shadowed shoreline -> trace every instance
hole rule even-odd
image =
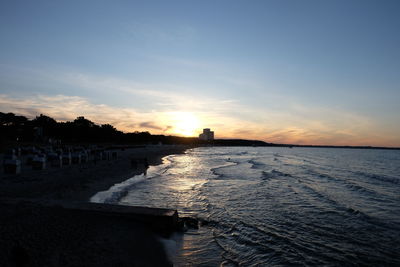
[[[167,266],[171,265],[157,236],[148,226],[141,223],[129,222],[121,218],[92,216],[88,214],[72,214],[61,208],[53,207],[45,207],[33,204],[22,203],[17,205],[12,205],[1,203],[2,218],[0,225],[0,261],[2,266],[113,266],[117,264],[121,266]],[[182,153],[186,150],[187,146],[149,146],[140,148],[133,148],[120,152],[117,159],[111,161],[89,162],[79,165],[72,165],[57,169],[51,168],[40,171],[29,170],[17,175],[2,175],[0,185],[0,192],[2,197],[47,200],[78,201],[87,202],[95,193],[109,189],[112,185],[119,183],[145,171],[145,167],[140,165],[133,169],[130,160],[134,158],[147,158],[149,165],[157,165],[162,163],[162,158],[167,155]]]

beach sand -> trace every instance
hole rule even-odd
[[[58,207],[45,207],[29,203],[23,203],[16,205],[3,204],[0,207],[1,214],[0,229],[0,266],[171,266],[163,248],[156,234],[143,224],[125,221],[124,219],[77,214],[72,213]],[[132,167],[131,159],[141,159],[146,158],[150,165],[156,165],[162,163],[162,157],[172,154],[184,153],[186,146],[150,146],[141,148],[133,148],[118,152],[118,158],[107,161],[88,162],[83,164],[66,166],[58,169],[53,167],[40,171],[31,170],[27,167],[23,167],[21,175],[1,175],[0,180],[0,197],[5,198],[16,198],[48,200],[54,199],[66,201],[89,201],[90,197],[100,191],[107,190],[113,185],[143,172],[145,168],[142,164]]]

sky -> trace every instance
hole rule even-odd
[[[238,138],[263,140],[268,142],[297,144],[400,146],[400,1],[338,0],[333,1],[307,0],[196,1],[192,0],[178,1],[62,1],[58,0],[40,1],[0,0],[0,111],[14,113],[32,118],[42,113],[61,121],[72,120],[78,116],[83,116],[99,124],[110,123],[123,132],[146,131],[156,134],[196,136],[206,127],[215,131],[216,138]]]

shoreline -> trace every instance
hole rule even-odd
[[[19,257],[28,263],[20,266],[108,266],[117,264],[123,266],[139,265],[144,266],[172,266],[164,247],[157,234],[144,224],[138,222],[126,221],[121,218],[114,218],[94,216],[86,214],[72,214],[60,207],[44,207],[30,203],[11,205],[0,202],[0,209],[3,218],[0,222],[0,262],[2,266],[16,266]],[[23,169],[21,175],[0,175],[0,196],[6,198],[21,198],[33,200],[53,200],[89,202],[90,198],[98,192],[107,190],[115,184],[120,183],[136,175],[144,173],[146,169],[144,165],[131,167],[131,159],[137,159],[146,158],[150,166],[162,164],[162,158],[168,155],[184,153],[190,146],[149,146],[142,148],[131,148],[124,151],[118,151],[118,158],[110,161],[90,162],[79,165],[74,165],[38,171]]]
[[[58,168],[51,167],[40,171],[32,170],[27,167],[23,168],[21,174],[15,175],[6,175],[2,173],[0,176],[0,192],[2,197],[19,198],[31,198],[82,201],[89,202],[90,198],[98,192],[107,190],[113,185],[124,181],[136,175],[144,174],[146,168],[142,164],[132,167],[130,161],[132,159],[141,159],[146,158],[149,165],[153,166],[162,164],[162,158],[168,155],[184,153],[189,147],[185,146],[166,145],[164,146],[149,146],[141,148],[130,148],[123,151],[118,151],[118,158],[109,161],[105,160],[95,163],[92,161],[78,165],[71,165]]]

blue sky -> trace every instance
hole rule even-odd
[[[400,1],[296,1],[277,1],[0,1],[0,111],[11,111],[31,117],[43,112],[63,121],[82,114],[98,123],[110,122],[123,131],[146,130],[156,133],[188,135],[195,135],[204,127],[212,127],[220,138],[254,138],[274,142],[286,142],[304,144],[328,144],[400,146],[400,72],[400,15]]]

